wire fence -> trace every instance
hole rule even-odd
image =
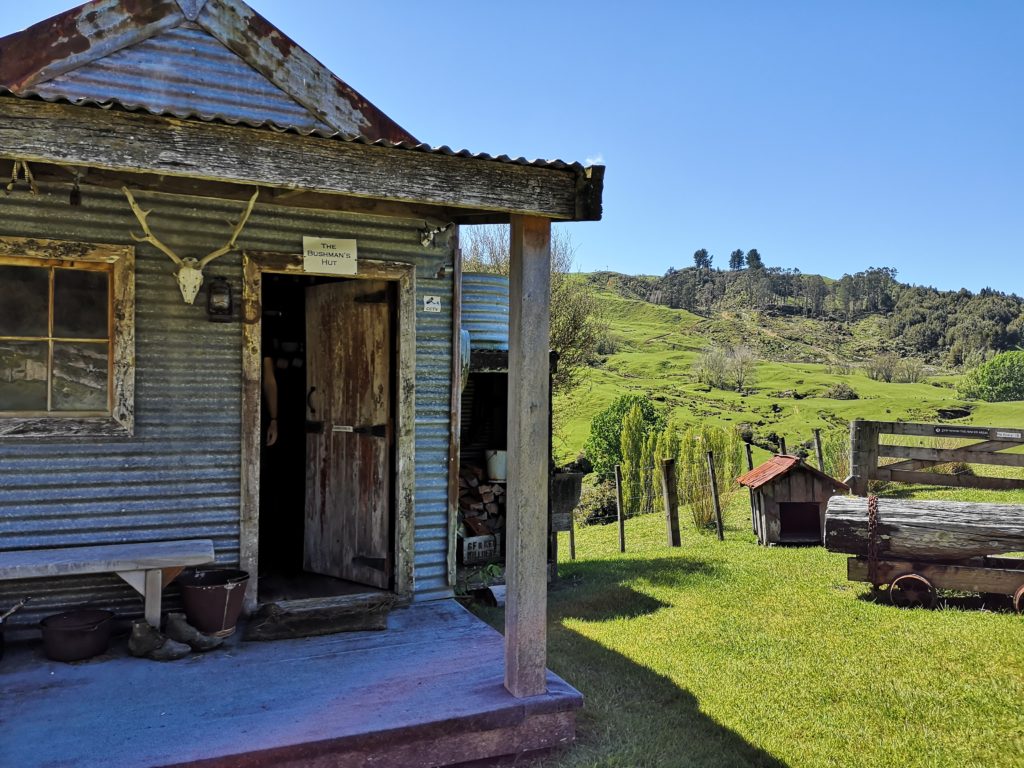
[[[734,479],[745,470],[753,468],[752,445],[740,441],[735,433],[711,428],[696,427],[678,434],[669,430],[658,436],[653,448],[637,441],[636,447],[645,461],[626,461],[615,467],[616,510],[619,527],[620,550],[625,551],[625,519],[644,514],[660,514],[665,516],[669,546],[679,546],[679,508],[686,507],[697,530],[715,529],[722,540],[722,511],[741,489]],[[849,437],[845,430],[835,430],[823,436],[820,430],[814,430],[814,439],[798,444],[797,449],[806,460],[827,474],[838,479],[848,476],[850,469]],[[781,452],[786,452],[785,443],[780,443]]]

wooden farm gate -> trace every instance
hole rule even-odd
[[[855,495],[867,496],[868,481],[873,480],[1001,490],[1024,489],[1024,479],[983,476],[966,473],[941,473],[933,470],[937,467],[955,462],[1024,468],[1024,453],[1005,453],[1024,444],[1024,428],[1005,428],[854,420],[851,425],[851,477],[846,481]],[[953,448],[894,445],[881,442],[881,435],[911,436],[938,439],[975,439],[979,441]],[[896,458],[898,462],[879,465],[880,458]]]

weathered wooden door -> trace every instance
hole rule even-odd
[[[311,286],[306,291],[307,394],[307,484],[304,537],[304,569],[381,588],[389,588],[393,562],[391,542],[392,457],[391,444],[391,392],[392,340],[388,284],[380,281],[355,280]]]

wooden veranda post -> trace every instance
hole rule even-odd
[[[538,695],[546,692],[546,659],[548,460],[549,419],[548,386],[550,271],[550,221],[544,218],[515,215],[511,217],[508,431],[509,484],[508,489],[506,572],[505,686],[516,698]]]

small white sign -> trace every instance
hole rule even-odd
[[[441,313],[442,309],[441,300],[441,296],[424,296],[424,312]]]
[[[995,436],[998,438],[1004,438],[1014,440],[1019,440],[1023,437],[1021,432],[997,431]]]
[[[322,238],[303,236],[304,272],[344,275],[357,275],[357,241],[352,239]]]

